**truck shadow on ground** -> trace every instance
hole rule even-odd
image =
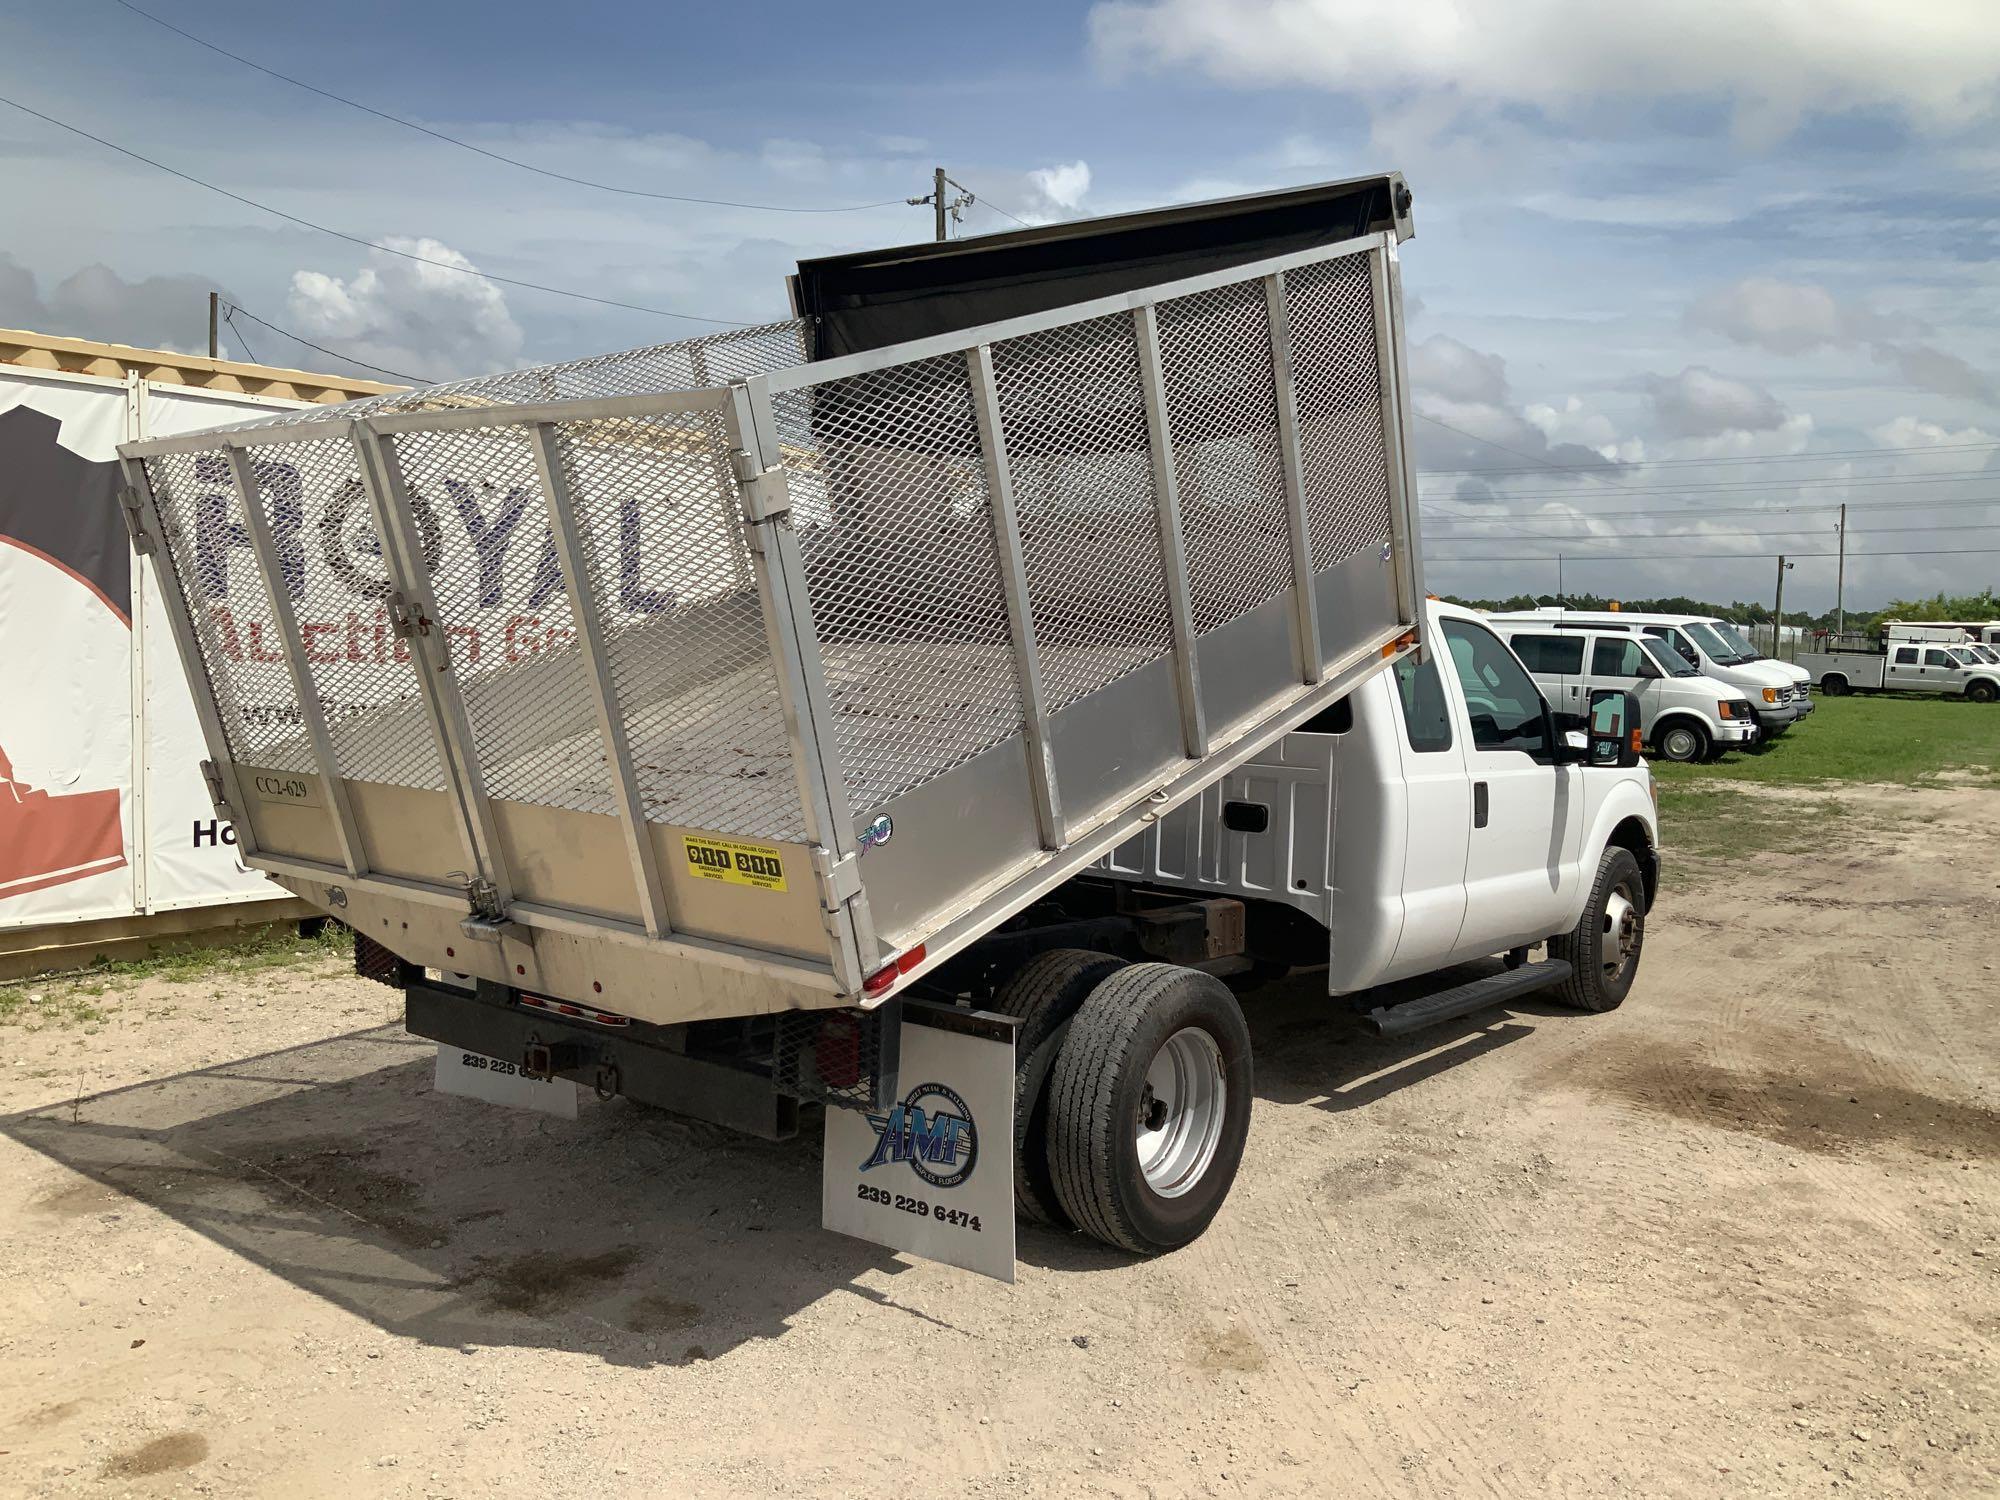
[[[795,1142],[766,1143],[619,1100],[587,1104],[576,1122],[510,1112],[431,1092],[432,1047],[389,1025],[94,1094],[1,1120],[0,1131],[79,1175],[29,1202],[27,1213],[78,1231],[142,1205],[394,1334],[445,1347],[557,1347],[631,1365],[691,1363],[785,1331],[792,1315],[839,1290],[925,1318],[881,1291],[878,1279],[908,1269],[893,1253],[819,1229],[820,1157],[814,1117]],[[1533,1033],[1499,1009],[1401,1040],[1375,1039],[1323,992],[1318,974],[1299,974],[1247,996],[1261,1097],[1353,1111]],[[1022,1227],[1019,1256],[1033,1265],[1080,1271],[1132,1259],[1084,1238]]]
[[[0,1131],[80,1176],[31,1200],[26,1213],[75,1234],[141,1205],[394,1334],[445,1347],[555,1347],[631,1366],[692,1363],[783,1332],[794,1313],[839,1290],[893,1307],[877,1276],[907,1269],[891,1252],[820,1230],[817,1141],[761,1142],[619,1101],[587,1102],[577,1122],[520,1114],[430,1092],[433,1048],[385,1026],[88,1096],[0,1121]]]

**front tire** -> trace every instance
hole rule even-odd
[[[1993,702],[2000,693],[1996,691],[1994,684],[1982,680],[1970,684],[1966,690],[1966,697],[1971,701],[1983,703]]]
[[[1076,1227],[1105,1243],[1143,1255],[1181,1248],[1199,1236],[1218,1212],[1232,1184],[1247,1140],[1253,1079],[1249,1031],[1235,998],[1220,980],[1202,972],[1163,963],[1128,966],[1104,980],[1079,1009],[1057,1056],[1049,1084],[1048,1156],[1058,1202]]]
[[[1015,1199],[1017,1216],[1030,1222],[1066,1228],[1071,1227],[1057,1200],[1049,1168],[1047,1147],[1048,1079],[1067,1027],[1081,1005],[1107,976],[1123,966],[1123,960],[1107,954],[1079,949],[1054,949],[1031,958],[1000,987],[993,1004],[996,1010],[1021,1020],[1016,1035],[1014,1118]]]
[[[1616,1009],[1627,995],[1638,970],[1643,947],[1645,912],[1644,880],[1637,858],[1626,848],[1614,846],[1605,849],[1584,913],[1573,933],[1549,939],[1550,956],[1571,963],[1572,975],[1549,992],[1561,1003],[1586,1012],[1601,1013]]]
[[[1657,735],[1656,748],[1661,757],[1670,761],[1689,763],[1699,762],[1708,758],[1711,746],[1710,738],[1703,727],[1688,721],[1676,720],[1671,722]]]

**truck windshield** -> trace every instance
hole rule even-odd
[[[1763,656],[1756,646],[1731,624],[1724,622],[1716,623],[1712,628],[1725,642],[1735,646],[1742,660],[1762,660]]]
[[[1689,663],[1676,651],[1656,637],[1642,636],[1638,641],[1660,668],[1669,676],[1679,678],[1689,678],[1701,675],[1699,668]]]
[[[1755,659],[1754,655],[1748,656],[1727,641],[1712,626],[1699,622],[1691,622],[1683,627],[1684,631],[1712,660],[1722,665],[1736,665]]]

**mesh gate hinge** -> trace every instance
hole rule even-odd
[[[813,862],[827,896],[837,904],[842,904],[861,894],[862,887],[858,855],[849,854],[837,860],[824,847],[814,846],[811,851]]]
[[[125,485],[119,490],[119,500],[130,538],[135,551],[141,555],[152,555],[155,550],[154,540],[145,527],[141,499],[136,487]]]
[[[219,769],[213,760],[203,759],[200,764],[201,772],[211,799],[211,803],[218,815],[227,816],[230,811]]]
[[[762,470],[757,468],[754,459],[746,450],[736,450],[731,457],[742,498],[743,513],[747,523],[755,524],[787,514],[791,507],[787,477],[783,469]]]
[[[400,592],[391,594],[387,602],[392,632],[396,637],[409,638],[419,634],[429,635],[433,622],[425,613],[420,603],[410,599]]]

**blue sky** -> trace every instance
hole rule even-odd
[[[1776,551],[1830,551],[1831,504],[1853,501],[1851,551],[1939,551],[1850,562],[1848,599],[1983,587],[2000,576],[2000,486],[2000,365],[1994,239],[2000,220],[2000,33],[1979,4],[1669,0],[1638,8],[1543,0],[1480,8],[1438,0],[1160,0],[1013,7],[346,3],[336,9],[135,0],[192,32],[301,79],[551,169],[662,191],[798,205],[866,203],[924,192],[933,162],[1014,216],[1041,221],[1397,167],[1416,189],[1418,237],[1404,249],[1424,465],[1426,489],[1433,584],[1471,594],[1552,587],[1557,549],[1574,588],[1767,598]],[[0,11],[0,94],[301,217],[500,274],[715,318],[778,316],[783,272],[801,255],[926,237],[927,209],[803,215],[648,202],[541,179],[319,98],[206,51],[108,0]],[[269,219],[0,106],[0,154],[13,230],[0,245],[0,324],[188,349],[202,341],[209,285],[260,317],[359,359],[435,378],[684,336],[701,325],[611,309],[417,266]],[[334,362],[251,324],[231,351],[317,369]],[[1831,603],[1832,564],[1808,558],[1787,583],[1794,604]],[[981,202],[966,232],[1011,226]]]

